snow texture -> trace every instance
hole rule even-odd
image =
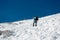
[[[19,21],[6,23],[0,23],[0,40],[60,40],[60,13],[58,13],[53,15],[52,15],[40,18],[39,19],[37,25],[38,26],[33,27],[33,19],[31,19]]]

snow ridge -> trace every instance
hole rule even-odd
[[[33,27],[32,25],[33,23],[33,19],[23,20],[24,21],[19,21],[8,23],[0,23],[0,32],[1,30],[0,40],[60,40],[60,13],[59,13],[52,15],[40,18],[39,17],[38,26],[37,27]]]

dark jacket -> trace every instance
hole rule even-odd
[[[34,23],[37,23],[38,19],[38,17],[34,17]]]

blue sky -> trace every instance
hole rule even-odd
[[[9,22],[16,21],[20,20],[33,18],[35,16],[43,17],[44,16],[51,15],[57,13],[59,13],[60,11],[60,0],[0,0],[0,22]]]

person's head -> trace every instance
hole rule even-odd
[[[36,17],[33,18],[36,19]]]
[[[35,16],[34,19],[38,18],[38,16]]]

